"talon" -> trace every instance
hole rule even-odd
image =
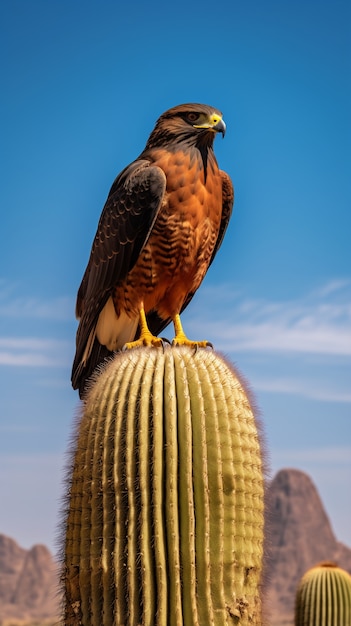
[[[128,350],[139,347],[162,347],[163,343],[162,339],[155,336],[150,333],[146,337],[145,334],[137,340],[131,342],[127,342],[123,347],[123,350]]]
[[[166,345],[171,345],[171,343],[168,338],[163,338],[163,337],[161,338],[162,344],[163,353],[165,353]]]
[[[175,331],[175,336],[172,342],[172,346],[181,346],[185,345],[193,348],[197,351],[198,348],[202,348],[211,347],[213,350],[213,345],[209,341],[205,340],[201,341],[197,341],[189,340],[185,334],[182,326],[179,314],[176,314],[173,320]]]
[[[139,314],[140,336],[136,341],[128,342],[123,346],[122,350],[128,350],[139,347],[148,346],[159,347],[164,345],[164,339],[154,336],[149,329],[147,323],[145,312],[143,308],[141,308]]]
[[[205,348],[209,347],[213,349],[213,345],[209,342],[205,340],[201,341],[190,340],[185,336],[183,337],[175,337],[172,341],[172,346],[188,346],[195,349],[197,352],[197,349],[201,348]]]
[[[169,345],[171,345],[171,341],[167,338],[163,337],[161,339],[163,343],[165,343]]]

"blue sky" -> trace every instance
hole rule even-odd
[[[318,488],[338,539],[351,545],[351,325],[350,178],[351,130],[350,65],[351,3],[321,0],[222,2],[134,2],[66,0],[3,0],[0,6],[1,85],[1,150],[0,379],[1,383],[0,446],[0,532],[13,536],[26,548],[40,541],[54,550],[65,456],[79,402],[69,380],[76,332],[74,313],[75,296],[87,261],[100,212],[115,175],[141,152],[157,117],[170,106],[191,101],[208,103],[223,111],[228,130],[224,141],[217,137],[215,149],[220,166],[232,176],[236,193],[235,210],[223,247],[182,321],[189,335],[208,339],[231,359],[250,384],[261,412],[272,473],[286,466],[307,471]]]

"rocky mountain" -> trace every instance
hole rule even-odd
[[[310,478],[303,472],[292,469],[284,469],[279,472],[270,484],[267,496],[267,530],[266,563],[266,603],[271,626],[292,626],[295,594],[298,581],[307,569],[322,561],[335,561],[338,565],[351,573],[351,549],[337,541],[317,491]]]
[[[50,553],[44,545],[35,545],[29,550],[23,549],[12,539],[0,534],[0,623],[6,619],[29,620],[36,620],[57,619],[59,612],[57,593],[57,568]]]
[[[266,549],[265,578],[266,610],[268,614],[267,624],[271,626],[292,626],[295,591],[299,579],[308,568],[324,560],[332,560],[351,573],[351,549],[337,542],[317,491],[310,478],[302,472],[294,469],[284,469],[279,472],[269,486],[267,497],[267,523],[268,537]],[[5,619],[30,620],[41,620],[51,619],[53,624],[57,620],[59,613],[57,593],[57,568],[50,553],[45,546],[38,545],[27,551],[17,545],[13,539],[0,535],[0,626]]]

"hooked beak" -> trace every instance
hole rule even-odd
[[[217,124],[213,126],[213,130],[214,130],[217,132],[221,132],[223,138],[225,135],[226,129],[226,125],[222,119],[220,119]]]

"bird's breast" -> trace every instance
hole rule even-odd
[[[208,160],[206,175],[202,159],[198,150],[186,152],[179,151],[174,153],[161,151],[155,155],[155,164],[165,172],[166,178],[166,192],[160,215],[170,216],[178,215],[180,225],[183,220],[190,223],[193,228],[199,228],[205,220],[210,220],[214,228],[219,228],[222,210],[222,180],[214,156]]]
[[[165,197],[149,242],[156,246],[160,242],[165,263],[168,259],[173,259],[173,267],[179,267],[179,271],[192,271],[199,262],[204,262],[212,253],[218,234],[221,221],[222,207],[222,180],[215,159],[208,161],[206,180],[202,159],[194,157],[194,153],[162,153],[155,163],[165,172],[167,183]]]
[[[141,294],[146,310],[156,309],[166,317],[181,307],[189,292],[194,292],[199,286],[208,268],[217,239],[221,221],[222,207],[222,180],[215,161],[208,164],[206,181],[202,164],[198,160],[186,155],[164,153],[153,163],[165,171],[167,183],[164,199],[151,234],[136,264],[127,277],[127,283],[123,286],[124,295],[130,302],[136,300],[136,293]]]

